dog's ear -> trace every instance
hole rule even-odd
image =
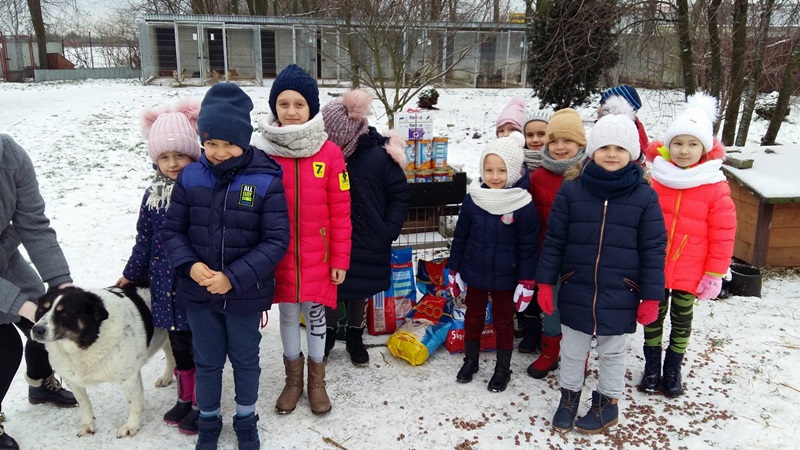
[[[58,296],[58,288],[52,287],[47,290],[45,294],[35,300],[31,299],[37,306],[37,310],[35,314],[35,323],[50,309],[52,305],[52,301]]]
[[[109,318],[109,314],[99,296],[91,295],[87,300],[87,310],[95,320],[99,323]]]

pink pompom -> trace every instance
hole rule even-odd
[[[369,107],[373,99],[371,93],[361,89],[353,89],[346,92],[342,98],[342,103],[348,114],[348,118],[352,120],[366,120],[367,116],[372,115]]]
[[[186,115],[190,123],[197,130],[197,123],[201,106],[201,102],[196,99],[183,99],[175,105],[174,111]]]
[[[153,125],[160,115],[168,111],[170,109],[165,106],[156,107],[147,109],[142,113],[142,132],[145,139],[149,139],[150,132]]]

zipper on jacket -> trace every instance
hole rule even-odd
[[[675,204],[675,208],[673,214],[673,218],[670,227],[667,245],[666,250],[666,254],[669,255],[671,247],[673,242],[674,234],[677,222],[678,215],[679,213],[681,200],[683,191],[679,190],[676,199]]]
[[[327,241],[326,232],[325,228],[324,227],[320,229],[320,233],[322,237],[324,244],[325,248],[325,252],[323,260],[323,262],[327,262],[328,260],[329,250],[329,246]]]
[[[597,328],[596,305],[599,287],[598,286],[598,270],[604,236],[604,230],[606,222],[608,199],[605,199],[601,224],[597,255],[594,270],[594,281],[595,287],[592,308],[593,321],[594,327],[593,334],[597,335]]]
[[[231,183],[228,183],[225,188],[224,192],[223,201],[223,210],[221,227],[222,231],[221,250],[221,269],[219,270],[224,270],[225,266],[224,260],[225,236],[226,232],[225,227],[225,218],[227,211],[227,194],[230,188]],[[223,309],[226,309],[227,303],[227,298],[226,294],[223,294]]]
[[[679,257],[682,250],[685,246],[688,241],[689,236],[685,234],[678,248],[673,257],[673,261],[677,261]]]
[[[299,160],[294,158],[295,164],[295,227],[295,260],[296,282],[296,302],[300,303],[300,285],[301,281],[300,272],[300,251],[299,244],[300,240],[299,217],[299,203],[300,181]]]

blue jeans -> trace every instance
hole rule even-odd
[[[222,376],[226,358],[230,359],[233,369],[233,373],[236,405],[253,406],[258,398],[259,377],[261,372],[259,355],[261,336],[259,328],[261,313],[237,314],[224,310],[209,310],[191,309],[186,311],[187,317],[193,336],[193,346],[196,371],[196,400],[201,412],[220,410],[222,387]]]

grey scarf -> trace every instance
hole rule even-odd
[[[318,153],[328,136],[324,129],[322,115],[318,114],[307,122],[303,124],[281,126],[273,114],[269,113],[258,121],[260,132],[253,140],[253,145],[271,156],[278,156],[296,159],[308,157]]]
[[[532,150],[526,148],[523,149],[524,157],[524,163],[527,169],[531,172],[538,168],[542,166],[542,151]]]
[[[542,150],[542,166],[551,172],[561,175],[563,175],[567,169],[575,165],[585,158],[585,147],[581,147],[576,155],[570,159],[562,160],[554,160],[550,155],[548,147],[544,146]]]

